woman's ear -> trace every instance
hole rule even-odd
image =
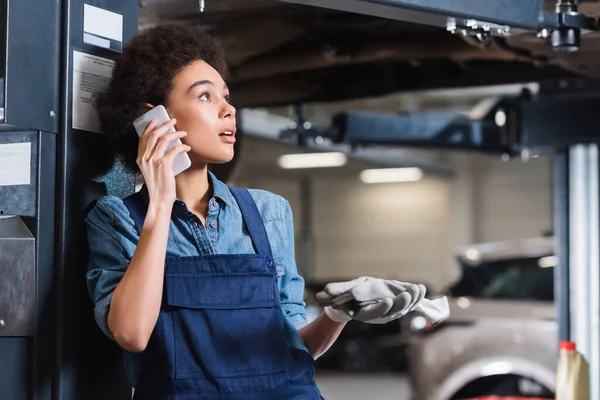
[[[154,108],[156,106],[151,105],[153,104],[147,103],[145,105],[146,108],[145,112],[147,112]]]

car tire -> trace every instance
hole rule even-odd
[[[552,397],[555,395],[542,385],[528,378],[515,376],[506,379],[494,386],[491,393],[500,396],[509,396],[536,397],[541,398]]]
[[[505,397],[512,396],[521,397],[550,398],[554,398],[554,394],[542,385],[529,378],[515,375],[498,375],[482,378],[471,382],[450,398],[454,400],[468,398],[474,398],[484,396],[498,396]]]

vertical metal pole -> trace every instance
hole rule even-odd
[[[590,364],[590,391],[592,399],[598,399],[600,394],[600,383],[597,378],[600,374],[600,309],[599,305],[600,271],[599,249],[600,244],[599,233],[599,214],[598,149],[596,145],[578,145],[572,147],[570,151],[569,191],[570,195],[570,269],[569,273],[570,285],[571,340],[575,341],[578,349],[584,356]]]
[[[599,176],[598,146],[595,144],[589,145],[589,216],[588,220],[589,224],[589,241],[590,245],[589,249],[588,280],[589,287],[588,291],[589,311],[588,317],[589,335],[589,341],[590,385],[591,383],[590,393],[592,399],[600,399],[600,383],[598,379],[600,376],[600,231]]]
[[[578,145],[571,148],[570,155],[570,175],[569,179],[570,187],[570,270],[569,278],[570,282],[571,312],[571,339],[576,342],[578,348],[585,356],[589,355],[588,335],[586,335],[589,312],[587,300],[589,297],[586,272],[589,261],[588,256],[589,240],[587,218],[587,202],[588,192],[587,188],[588,174],[586,166],[586,148],[582,145]]]
[[[309,278],[312,261],[312,184],[309,177],[302,177],[300,185],[301,210],[300,239],[300,261],[298,268],[300,275],[306,280]]]
[[[69,120],[70,115],[69,104],[69,92],[71,63],[70,54],[71,5],[71,0],[61,0],[62,10],[60,24],[61,24],[60,81],[59,103],[60,107],[59,118],[59,131],[57,137],[56,202],[55,265],[55,279],[54,283],[56,291],[55,347],[55,363],[52,380],[52,400],[63,399],[62,373],[64,352],[63,339],[65,297],[64,288],[64,277],[66,268],[67,256],[66,248],[67,244],[67,212],[66,208],[67,194]]]
[[[554,272],[554,281],[555,303],[557,311],[558,323],[558,337],[560,341],[566,340],[570,340],[570,301],[569,278],[569,256],[570,252],[569,247],[569,151],[566,149],[557,152],[554,158],[554,200],[553,204],[554,212],[554,232],[556,255],[558,258],[558,264]]]

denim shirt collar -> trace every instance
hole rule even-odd
[[[213,197],[222,201],[228,206],[232,206],[233,199],[232,195],[227,185],[218,179],[212,172],[208,171],[209,182],[212,187],[213,191]],[[144,199],[149,203],[149,196],[147,188],[144,183],[140,191]],[[175,204],[185,205],[181,199],[177,198]]]
[[[217,178],[213,173],[209,171],[208,174],[210,183],[212,184],[213,190],[213,196],[218,199],[222,200],[226,205],[231,206],[233,201],[233,198],[228,186]]]

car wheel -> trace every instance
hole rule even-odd
[[[491,395],[500,396],[513,396],[526,397],[549,398],[554,398],[554,394],[541,384],[529,378],[513,375],[500,375],[498,376],[491,376],[474,381],[468,384],[452,397],[452,399],[460,399]]]
[[[552,397],[555,395],[541,384],[531,379],[523,377],[514,376],[503,381],[493,388],[493,394],[501,396],[512,396],[535,397],[543,398],[546,397]]]

